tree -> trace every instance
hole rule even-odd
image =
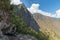
[[[10,0],[0,0],[0,9],[5,9],[6,10],[10,8]]]

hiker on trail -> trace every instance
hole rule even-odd
[[[12,29],[13,34],[16,34],[17,29],[18,28],[14,27]]]

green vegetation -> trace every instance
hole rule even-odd
[[[27,26],[23,19],[23,18],[20,17],[13,14],[11,14],[12,19],[11,17],[11,23],[15,24],[17,28],[17,33],[22,34],[29,34],[35,37],[39,40],[48,40],[49,38],[49,36],[44,34],[45,33],[39,32],[39,33],[34,30],[30,27]]]
[[[37,32],[30,27],[28,27],[24,20],[24,19],[17,15],[16,16],[17,13],[16,11],[16,14],[14,14],[13,9],[14,6],[12,5],[10,5],[10,1],[8,0],[0,0],[0,10],[4,10],[4,11],[8,12],[10,19],[9,18],[10,23],[15,24],[15,25],[17,28],[17,32],[15,33],[22,34],[27,34],[31,35],[35,37],[39,40],[50,40],[52,38],[49,39],[50,36],[42,32],[43,31]],[[0,18],[1,18],[1,17],[0,16]]]
[[[0,9],[3,10],[1,9],[9,10],[10,8],[10,1],[8,0],[0,0]]]

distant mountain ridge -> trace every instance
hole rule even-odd
[[[39,25],[40,27],[43,31],[48,31],[48,33],[51,29],[55,31],[54,32],[58,34],[59,36],[60,34],[60,21],[56,20],[56,19],[51,17],[45,16],[39,13],[35,13],[34,15],[33,13],[33,16],[36,21]],[[48,29],[49,30],[47,30],[47,29]]]

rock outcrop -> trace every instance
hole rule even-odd
[[[18,15],[20,15],[24,20],[29,27],[31,27],[38,32],[39,32],[40,27],[39,26],[36,22],[32,15],[26,8],[24,4],[19,4],[21,5],[18,5],[17,11]]]

